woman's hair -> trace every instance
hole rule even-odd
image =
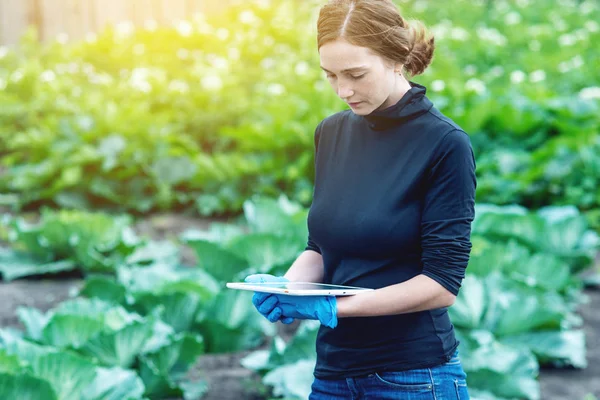
[[[399,13],[395,4],[390,0],[330,0],[320,11],[317,26],[318,31],[317,40],[319,49],[326,43],[341,38],[354,45],[368,48],[388,61],[403,64],[406,71],[412,76],[423,73],[432,60],[435,46],[433,35],[429,34],[423,24],[418,21],[413,21],[409,24]]]

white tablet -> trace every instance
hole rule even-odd
[[[348,296],[371,291],[375,289],[339,285],[335,285],[307,282],[271,282],[259,283],[237,282],[231,282],[226,284],[227,288],[242,290],[298,296],[321,296],[325,295],[342,296]]]

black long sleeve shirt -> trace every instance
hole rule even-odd
[[[474,211],[476,181],[474,157],[469,137],[459,126],[439,112],[425,95],[426,88],[411,82],[411,89],[393,107],[361,117],[348,110],[333,115],[320,122],[315,133],[315,188],[308,218],[309,235],[307,249],[321,253],[324,264],[324,283],[366,287],[376,289],[406,281],[420,274],[430,277],[452,293],[457,294],[464,276],[471,248],[470,234]],[[340,318],[335,330],[321,325],[317,339],[317,362],[314,373],[317,378],[328,379],[358,376],[385,370],[396,371],[430,367],[446,362],[458,345],[446,308],[390,316]]]

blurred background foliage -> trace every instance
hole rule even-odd
[[[17,49],[0,51],[0,162],[4,172],[0,181],[1,201],[18,209],[47,205],[63,207],[99,208],[138,213],[195,208],[203,215],[240,212],[243,201],[251,194],[277,195],[281,193],[308,206],[312,191],[313,129],[322,118],[346,107],[330,89],[320,70],[314,34],[319,1],[252,1],[228,8],[226,13],[179,22],[175,27],[134,28],[124,23],[75,43],[54,42],[45,47],[37,43],[35,31],[26,35]],[[596,1],[460,1],[442,3],[423,0],[397,2],[406,17],[424,20],[438,41],[434,61],[424,75],[413,79],[426,86],[433,103],[470,133],[478,163],[478,200],[499,204],[518,203],[531,208],[551,204],[572,204],[587,212],[591,222],[598,226],[600,195],[599,82],[599,54],[591,44],[600,40],[600,10]]]

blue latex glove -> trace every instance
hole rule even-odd
[[[255,292],[252,299],[253,304],[260,313],[271,322],[276,322],[280,319],[283,324],[291,324],[294,320],[294,318],[288,317],[283,317],[281,308],[277,306],[278,300],[274,295],[269,293]],[[252,283],[277,282],[289,282],[288,278],[275,276],[268,274],[254,274],[245,278],[245,282]]]
[[[335,328],[338,322],[337,317],[337,301],[335,296],[302,296],[280,295],[274,295],[278,300],[278,306],[281,310],[284,317],[291,317],[299,319],[310,319],[319,320],[322,324],[331,328]]]

